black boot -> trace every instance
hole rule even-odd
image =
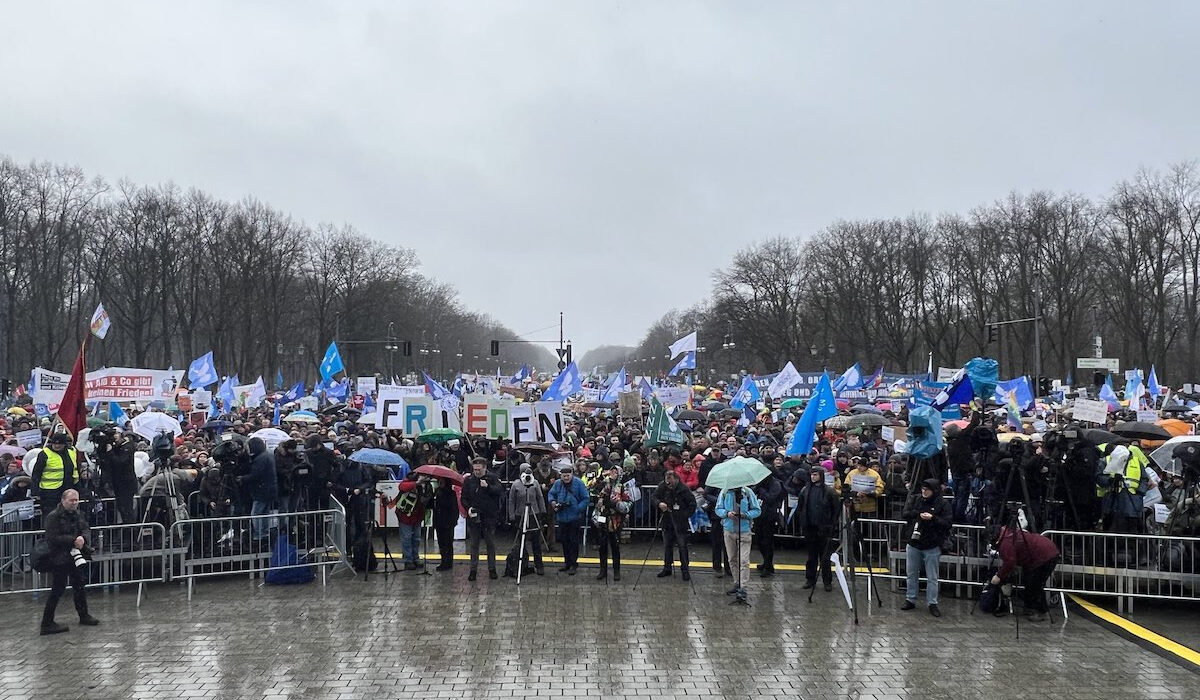
[[[41,635],[48,635],[66,632],[69,631],[69,627],[65,625],[59,624],[52,621],[48,623],[43,622],[39,631]]]
[[[607,580],[607,570],[602,568],[595,578],[597,580]]]

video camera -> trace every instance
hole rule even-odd
[[[1179,474],[1195,479],[1200,475],[1200,443],[1181,443],[1172,449],[1173,466],[1179,467]]]

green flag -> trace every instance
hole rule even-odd
[[[645,443],[647,447],[665,444],[676,444],[683,445],[685,441],[682,431],[674,420],[668,413],[657,397],[651,395],[651,404],[647,422],[646,439]]]

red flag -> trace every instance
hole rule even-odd
[[[69,380],[58,408],[58,418],[67,429],[73,438],[78,436],[79,431],[86,427],[87,411],[85,403],[85,357],[86,341],[85,341],[76,360]]]

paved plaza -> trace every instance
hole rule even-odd
[[[547,697],[766,698],[1195,698],[1200,676],[1074,614],[1068,622],[1022,624],[1018,642],[1012,619],[969,614],[970,603],[943,597],[944,618],[933,619],[924,608],[899,612],[900,595],[884,590],[884,608],[864,608],[860,626],[854,626],[839,591],[818,591],[811,606],[800,589],[803,575],[790,572],[750,585],[753,608],[730,606],[723,592],[730,582],[697,566],[691,586],[678,578],[657,579],[648,566],[636,591],[637,567],[626,566],[620,584],[598,582],[590,565],[571,578],[548,565],[546,577],[528,577],[519,588],[508,579],[467,581],[467,566],[459,564],[452,572],[423,576],[409,572],[363,581],[341,572],[325,589],[318,582],[297,587],[265,587],[243,578],[201,582],[189,603],[184,586],[154,586],[140,609],[131,591],[92,594],[93,612],[104,621],[99,628],[79,628],[66,597],[58,619],[73,626],[68,634],[42,638],[36,633],[41,606],[27,595],[1,598],[0,638],[5,639],[10,658],[0,669],[0,698],[418,698]]]

